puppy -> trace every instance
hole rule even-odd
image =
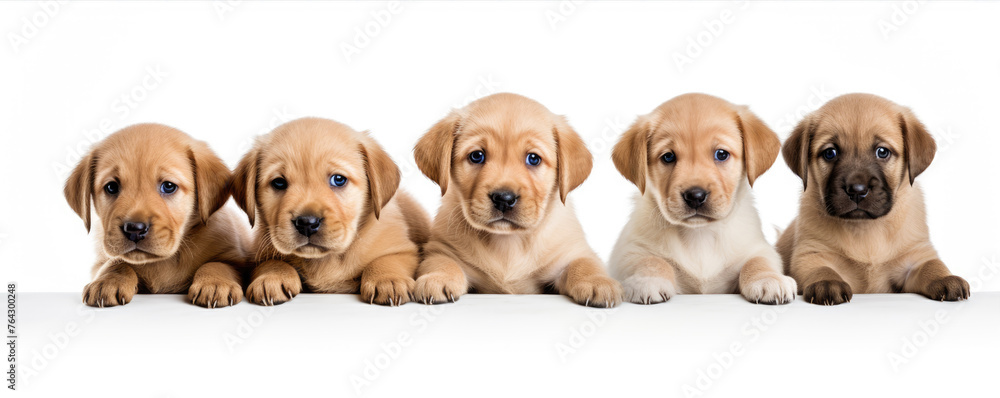
[[[760,219],[753,204],[751,189],[753,182],[771,166],[777,157],[780,145],[777,135],[744,106],[737,106],[719,98],[703,94],[685,94],[665,102],[648,115],[641,116],[625,133],[613,149],[612,158],[619,172],[640,189],[635,208],[612,253],[610,263],[613,275],[623,282],[626,300],[643,304],[664,302],[676,294],[715,293],[740,293],[748,300],[755,303],[784,304],[794,300],[796,285],[793,279],[782,274],[779,255],[763,236]]]
[[[880,293],[897,292],[918,293],[935,300],[950,301],[966,299],[970,294],[969,284],[960,277],[952,275],[938,256],[929,239],[922,194],[913,180],[930,165],[937,147],[932,137],[910,110],[887,100],[870,94],[849,94],[835,98],[800,122],[783,146],[784,159],[790,168],[802,179],[804,188],[798,216],[781,236],[777,245],[786,269],[798,282],[805,300],[815,304],[834,305],[850,301],[853,293]]]
[[[90,232],[92,208],[100,221],[95,224],[98,259],[92,270],[93,281],[84,288],[83,301],[90,306],[107,307],[127,304],[137,292],[160,293],[187,293],[192,303],[205,307],[224,307],[240,302],[243,296],[238,268],[243,266],[249,237],[234,209],[220,209],[229,198],[228,183],[231,171],[206,145],[173,128],[157,124],[139,124],[122,129],[95,145],[74,169],[64,188],[65,198]]]
[[[253,263],[256,264],[246,294],[249,301],[263,305],[277,305],[289,300],[303,290],[320,293],[360,293],[363,301],[384,305],[400,305],[409,301],[414,285],[414,274],[419,262],[419,246],[426,241],[430,223],[429,216],[411,197],[397,190],[400,180],[400,172],[387,153],[370,137],[338,122],[317,118],[304,118],[285,123],[260,139],[238,164],[233,183],[236,202],[248,214],[251,226],[257,223]]]
[[[616,306],[621,300],[621,286],[608,276],[601,261],[587,244],[581,226],[566,201],[568,194],[585,180],[591,171],[592,157],[582,140],[563,118],[555,115],[539,103],[519,95],[503,93],[485,97],[451,113],[435,125],[420,139],[415,148],[416,163],[422,172],[440,186],[443,197],[418,274],[415,298],[426,303],[453,301],[470,290],[483,293],[532,294],[552,290],[568,296],[580,304],[601,307]]]

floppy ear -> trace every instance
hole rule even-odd
[[[649,116],[640,116],[623,134],[614,147],[612,153],[612,160],[619,172],[627,179],[639,188],[641,194],[644,194],[648,162],[648,142],[651,126]]]
[[[557,184],[559,188],[561,202],[565,203],[568,193],[584,182],[592,170],[592,156],[582,139],[569,125],[564,116],[556,116],[553,131],[556,139],[557,149]]]
[[[785,162],[792,171],[802,179],[804,190],[807,186],[808,172],[810,154],[810,146],[815,127],[813,121],[813,117],[810,114],[800,121],[783,145],[781,149]]]
[[[762,121],[746,107],[742,106],[737,111],[737,122],[740,127],[743,143],[743,152],[746,171],[751,188],[755,180],[772,166],[778,155],[781,145],[780,141],[776,134]]]
[[[442,195],[446,192],[450,175],[450,168],[452,159],[453,141],[462,117],[456,111],[452,111],[449,115],[438,122],[423,135],[414,148],[415,161],[421,172],[440,186]]]
[[[232,175],[229,169],[219,157],[203,142],[199,142],[189,147],[188,154],[194,172],[196,203],[199,218],[205,224],[210,216],[224,205],[230,195],[229,185]]]
[[[916,177],[924,171],[932,161],[936,152],[936,144],[932,136],[927,131],[925,127],[908,108],[903,108],[900,113],[899,118],[899,122],[904,138],[904,154],[908,170],[910,184],[912,185]]]
[[[237,166],[232,177],[230,190],[235,202],[247,215],[251,226],[255,224],[255,219],[257,203],[256,196],[258,159],[259,151],[257,144],[251,150],[242,157]]]
[[[377,220],[381,210],[393,196],[398,188],[400,181],[400,172],[398,167],[378,143],[366,136],[361,145],[361,151],[364,158],[368,180],[371,204]]]
[[[86,155],[76,166],[69,177],[64,188],[64,194],[67,201],[71,208],[81,217],[89,234],[91,223],[91,200],[93,196],[93,183],[96,165],[96,157],[92,151]]]

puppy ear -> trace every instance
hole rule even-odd
[[[257,203],[256,196],[259,149],[257,144],[247,153],[240,160],[235,170],[231,180],[231,193],[236,203],[247,215],[251,226],[253,226],[255,222]]]
[[[438,122],[423,135],[414,148],[415,162],[422,173],[440,186],[442,195],[446,192],[450,175],[454,137],[461,121],[461,117],[456,111],[452,111],[449,115]]]
[[[748,180],[752,188],[756,178],[769,169],[777,158],[781,145],[780,141],[776,134],[762,121],[746,107],[742,106],[737,111],[737,123],[741,131],[743,142],[744,161]]]
[[[627,179],[639,188],[641,194],[644,194],[648,162],[648,141],[652,125],[648,116],[640,116],[623,134],[614,147],[612,153],[612,160],[619,172]]]
[[[808,115],[801,121],[798,124],[783,145],[781,149],[785,162],[792,171],[802,179],[803,185],[803,189],[807,188],[808,171],[810,155],[810,147],[815,128],[812,115]]]
[[[361,151],[365,161],[366,171],[368,180],[371,203],[376,219],[378,219],[381,210],[393,196],[398,188],[401,178],[399,169],[390,157],[379,144],[369,137],[365,137],[361,146]]]
[[[908,108],[904,108],[900,111],[899,122],[904,138],[904,155],[908,170],[910,184],[912,185],[916,177],[924,171],[931,164],[936,152],[936,144],[934,139],[927,131],[925,127]]]
[[[96,155],[92,152],[86,155],[75,167],[66,182],[64,189],[64,194],[67,201],[70,206],[79,216],[83,221],[88,233],[90,232],[91,222],[91,201],[93,197],[93,191],[94,177],[96,165]]]
[[[582,139],[569,125],[564,116],[556,116],[555,125],[553,129],[557,145],[557,182],[559,189],[561,202],[565,203],[568,193],[584,182],[592,170],[592,156]]]
[[[188,154],[194,172],[195,188],[198,215],[202,223],[206,223],[210,216],[224,205],[230,195],[229,185],[232,176],[230,170],[220,158],[203,142],[199,142],[189,147]]]

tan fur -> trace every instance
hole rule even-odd
[[[234,198],[255,226],[256,240],[253,261],[256,265],[247,293],[248,300],[258,304],[273,305],[288,301],[303,290],[321,293],[360,293],[363,301],[385,305],[399,305],[409,301],[419,260],[420,243],[426,242],[430,220],[425,211],[404,192],[397,192],[400,175],[395,163],[371,137],[334,121],[316,118],[303,118],[286,123],[260,139],[239,163],[234,180]],[[313,214],[323,219],[319,231],[309,237],[300,234],[292,223],[295,217]],[[349,181],[342,187],[334,187],[329,180],[335,173],[345,176]],[[276,190],[270,185],[275,178],[287,180],[287,190]]]
[[[579,136],[566,122],[535,101],[518,95],[504,93],[488,96],[448,115],[429,130],[415,146],[415,159],[421,171],[441,187],[443,196],[418,273],[415,298],[428,304],[453,301],[466,292],[526,294],[543,292],[550,288],[583,304],[603,307],[617,305],[621,299],[621,286],[608,276],[601,261],[587,244],[582,229],[566,199],[567,194],[585,180],[592,168],[592,157]],[[496,213],[488,194],[498,189],[512,190],[520,196],[515,209],[501,218]],[[469,154],[477,150],[485,151],[486,160],[481,164],[469,162]],[[525,164],[529,152],[541,156],[541,163],[535,167]]]
[[[245,246],[249,239],[246,229],[238,221],[237,211],[221,208],[229,196],[228,185],[230,170],[206,145],[173,128],[156,124],[138,124],[120,130],[96,145],[74,169],[65,186],[66,199],[83,220],[87,229],[91,230],[91,212],[101,220],[95,225],[98,259],[92,270],[94,280],[84,288],[83,301],[90,306],[112,306],[127,304],[137,292],[162,293],[187,293],[193,303],[206,307],[222,307],[238,303],[243,298],[239,274],[234,267],[242,267],[246,256]],[[148,235],[136,244],[126,238],[121,230],[123,222],[142,222],[151,226]],[[160,194],[159,187],[165,180],[177,184],[177,191],[169,195]],[[115,196],[106,192],[103,186],[112,181],[119,183],[120,191]]]
[[[647,115],[641,116],[623,135],[611,155],[618,170],[639,188],[636,206],[611,255],[610,265],[613,274],[623,282],[626,300],[647,304],[663,302],[676,294],[707,293],[740,293],[751,302],[786,303],[794,299],[795,281],[782,275],[779,255],[764,237],[750,191],[750,185],[774,163],[780,146],[777,136],[746,107],[734,105],[722,99],[704,94],[684,94],[666,102]],[[695,187],[709,191],[704,205],[694,210],[683,198],[684,192]],[[728,151],[729,157],[721,162],[715,158],[718,150]],[[666,163],[661,157],[668,152],[676,159]]]
[[[930,243],[922,194],[913,181],[932,161],[936,148],[932,137],[910,110],[879,97],[867,94],[848,94],[832,100],[800,122],[783,147],[785,161],[794,172],[802,178],[804,187],[798,216],[782,234],[777,245],[786,269],[797,281],[805,300],[819,304],[838,304],[849,301],[854,293],[878,293],[901,292],[917,293],[936,300],[957,300],[969,297],[969,286],[965,280],[950,273]],[[888,213],[876,219],[845,219],[833,216],[826,211],[824,197],[832,166],[818,155],[834,142],[842,152],[874,153],[874,145],[886,146],[892,153],[882,167],[895,200]]]

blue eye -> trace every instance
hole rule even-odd
[[[721,162],[725,161],[730,157],[730,153],[724,150],[720,149],[715,152],[715,158],[716,160]]]
[[[477,150],[469,154],[469,159],[472,163],[479,164],[483,163],[485,160],[485,153],[482,151]]]
[[[672,152],[667,152],[661,156],[661,160],[665,163],[672,163],[676,161],[676,157],[674,153]]]
[[[159,189],[161,193],[166,194],[170,194],[174,193],[177,189],[177,185],[176,184],[169,181],[165,181],[161,184]]]
[[[275,190],[283,190],[287,189],[288,185],[287,181],[283,178],[278,177],[272,180],[270,184]]]
[[[340,187],[344,186],[347,182],[348,181],[346,177],[342,175],[338,174],[336,174],[330,177],[330,184],[333,186]]]
[[[539,165],[541,161],[541,157],[539,155],[532,153],[527,154],[526,162],[528,165],[535,166]]]
[[[822,153],[823,158],[829,161],[835,159],[837,156],[837,150],[834,148],[829,148],[825,150]]]
[[[889,157],[891,153],[892,152],[888,149],[884,147],[878,147],[876,150],[876,156],[881,159],[885,159]]]
[[[115,195],[119,193],[120,189],[120,187],[118,183],[114,181],[112,181],[107,183],[104,187],[105,192],[109,194],[110,195]]]

